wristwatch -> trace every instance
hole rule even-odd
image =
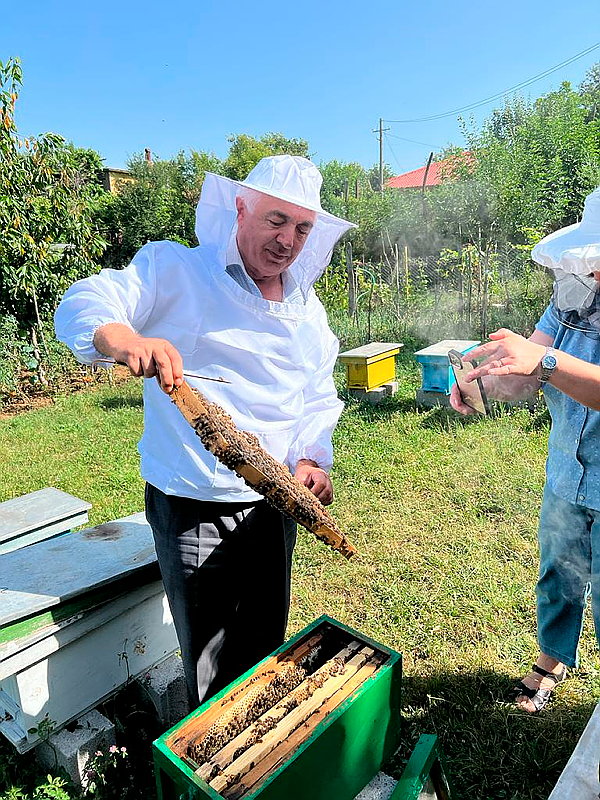
[[[557,366],[557,360],[552,347],[547,347],[545,353],[540,362],[541,370],[539,377],[540,385],[544,385],[550,378]]]

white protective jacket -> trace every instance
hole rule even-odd
[[[331,435],[343,407],[336,394],[332,373],[339,345],[329,328],[323,307],[311,286],[304,285],[305,303],[277,303],[249,293],[225,272],[227,244],[235,223],[234,217],[222,218],[212,242],[210,213],[207,228],[197,230],[202,245],[192,249],[170,241],[148,243],[124,270],[103,269],[100,273],[75,283],[66,293],[55,315],[57,335],[84,364],[102,357],[93,346],[93,334],[102,325],[113,322],[124,323],[143,336],[166,338],[181,352],[185,371],[211,377],[223,376],[230,384],[186,378],[189,383],[229,412],[237,426],[256,435],[266,450],[293,470],[299,459],[308,458],[328,470],[332,463]],[[205,449],[189,424],[154,379],[144,380],[144,432],[139,444],[142,478],[166,493],[203,500],[252,502],[260,497]]]

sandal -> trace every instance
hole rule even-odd
[[[528,698],[533,705],[535,710],[528,713],[538,713],[544,709],[550,700],[553,692],[557,685],[565,680],[567,671],[567,667],[563,665],[562,670],[558,673],[553,673],[544,669],[536,664],[532,664],[532,671],[538,674],[544,678],[550,679],[553,683],[552,687],[544,688],[530,688],[521,680],[512,690],[514,700],[520,696],[524,696]]]

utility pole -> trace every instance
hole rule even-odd
[[[379,134],[379,182],[380,192],[384,192],[384,172],[383,149],[383,133],[390,128],[383,128],[383,120],[381,117],[379,120],[379,128],[372,131]]]

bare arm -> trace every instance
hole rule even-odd
[[[137,334],[127,325],[119,323],[110,323],[100,327],[95,333],[93,342],[97,350],[118,362],[128,366],[132,374],[138,377],[158,377],[161,387],[165,392],[170,393],[175,386],[179,386],[183,381],[183,364],[180,354],[172,344],[165,339],[143,337]]]
[[[504,329],[490,335],[491,341],[472,350],[464,356],[464,359],[484,360],[478,367],[466,376],[469,381],[481,377],[487,396],[492,399],[510,401],[525,399],[539,390],[538,369],[539,363],[547,348],[553,344],[552,337],[536,329],[529,339],[525,338]],[[502,341],[498,340],[502,330],[519,340],[519,347],[524,343],[537,359],[534,364],[530,355],[530,370],[519,370],[498,372],[494,369],[499,359],[506,355]],[[453,385],[451,393],[450,402],[453,408],[463,414],[472,414],[474,410],[462,403],[457,385]]]
[[[497,381],[508,380],[500,376],[529,376],[537,380],[540,373],[540,361],[544,354],[546,345],[534,342],[533,337],[528,340],[506,329],[501,329],[490,336],[492,342],[481,347],[479,351],[486,349],[484,361],[466,377],[470,380],[483,376],[486,382],[491,379]],[[592,364],[560,351],[556,351],[557,366],[548,382],[581,404],[600,411],[600,366]]]

